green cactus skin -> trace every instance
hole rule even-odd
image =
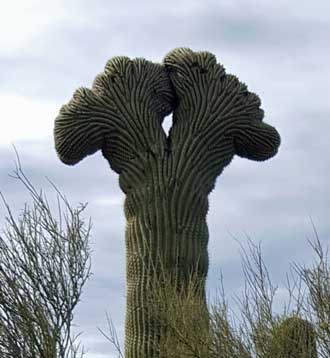
[[[205,299],[205,283],[208,270],[208,229],[206,219],[208,208],[208,195],[214,187],[216,179],[235,154],[254,160],[265,160],[276,154],[280,141],[279,135],[274,128],[262,122],[263,114],[258,96],[247,91],[247,87],[234,76],[225,74],[224,68],[216,62],[215,56],[207,52],[194,52],[188,49],[175,49],[164,58],[164,65],[152,63],[143,59],[130,60],[126,57],[116,57],[108,61],[104,72],[96,78],[91,90],[84,88],[78,89],[70,102],[62,107],[55,121],[55,147],[60,159],[71,166],[100,149],[114,171],[119,174],[119,186],[126,195],[124,210],[127,221],[125,237],[126,243],[127,304],[126,309],[125,358],[157,358],[163,356],[158,347],[159,335],[163,334],[152,315],[147,303],[154,272],[159,272],[161,263],[167,274],[172,275],[181,286],[187,282],[190,272],[197,272],[200,279],[200,292]],[[173,125],[167,138],[161,124],[164,117],[173,111]]]
[[[268,355],[269,358],[316,358],[318,357],[316,345],[316,335],[312,324],[305,320],[297,316],[293,316],[287,318],[273,328],[273,332],[272,339]]]

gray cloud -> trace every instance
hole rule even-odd
[[[326,43],[330,24],[315,16],[317,6],[306,10],[298,6],[296,11],[285,4],[275,6],[265,5],[251,1],[244,5],[240,2],[230,6],[222,3],[210,1],[206,3],[168,2],[161,4],[149,2],[137,3],[131,1],[107,3],[103,0],[77,7],[72,14],[61,22],[53,24],[46,33],[40,33],[29,51],[22,51],[10,55],[1,53],[0,64],[3,69],[1,77],[1,88],[29,95],[62,100],[71,96],[71,89],[82,85],[89,86],[97,73],[102,71],[107,59],[116,55],[140,56],[160,62],[167,52],[176,46],[190,46],[196,49],[207,49],[217,55],[219,60],[227,66],[238,67],[238,74],[247,75],[252,72],[260,73],[260,60],[265,67],[269,66],[275,73],[280,72],[282,81],[294,82],[298,73],[292,66],[305,65],[310,72],[314,63],[315,71],[322,72],[317,64],[325,66],[328,56]],[[267,87],[271,86],[271,81],[268,81]]]

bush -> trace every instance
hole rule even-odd
[[[53,186],[57,193],[58,217],[54,216],[44,194],[37,191],[23,172],[19,160],[13,176],[21,182],[29,193],[33,202],[31,207],[26,204],[19,218],[15,219],[12,212],[3,195],[0,193],[7,211],[6,222],[6,227],[0,240],[0,358],[73,358],[83,356],[84,352],[76,342],[77,336],[72,336],[73,311],[79,301],[83,287],[90,274],[90,253],[88,240],[90,232],[90,222],[86,225],[81,215],[86,205],[81,205],[77,208],[72,208],[64,196]],[[61,210],[64,204],[65,211]]]

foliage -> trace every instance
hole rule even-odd
[[[53,214],[46,197],[42,192],[38,192],[23,172],[19,160],[14,175],[26,188],[32,199],[32,206],[26,204],[19,218],[15,219],[11,209],[1,192],[0,193],[7,212],[6,221],[6,226],[0,239],[0,357],[5,358],[75,358],[84,354],[83,349],[76,342],[77,336],[73,336],[72,331],[73,311],[79,301],[83,287],[90,274],[90,253],[88,240],[91,225],[85,223],[81,216],[86,204],[74,209],[53,184],[53,188],[57,191],[58,217]]]

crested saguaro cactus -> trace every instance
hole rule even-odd
[[[100,149],[114,171],[119,174],[119,186],[126,195],[124,206],[126,220],[126,254],[127,298],[125,344],[125,358],[152,358],[161,356],[158,345],[161,332],[147,304],[151,278],[161,263],[164,270],[182,286],[187,282],[190,273],[195,272],[200,279],[201,294],[205,296],[205,284],[208,268],[208,230],[206,219],[208,208],[208,195],[214,187],[216,179],[236,154],[252,160],[263,161],[275,155],[280,143],[280,136],[273,127],[263,122],[263,114],[258,96],[248,91],[246,85],[240,82],[235,76],[226,74],[224,68],[216,62],[215,56],[207,52],[194,52],[189,49],[182,48],[171,51],[165,58],[163,64],[155,64],[143,59],[130,60],[126,57],[116,57],[108,61],[102,74],[97,76],[91,89],[81,88],[75,92],[70,102],[62,107],[55,121],[55,147],[60,159],[68,165],[74,164]],[[161,125],[164,117],[173,111],[173,125],[167,137]]]

